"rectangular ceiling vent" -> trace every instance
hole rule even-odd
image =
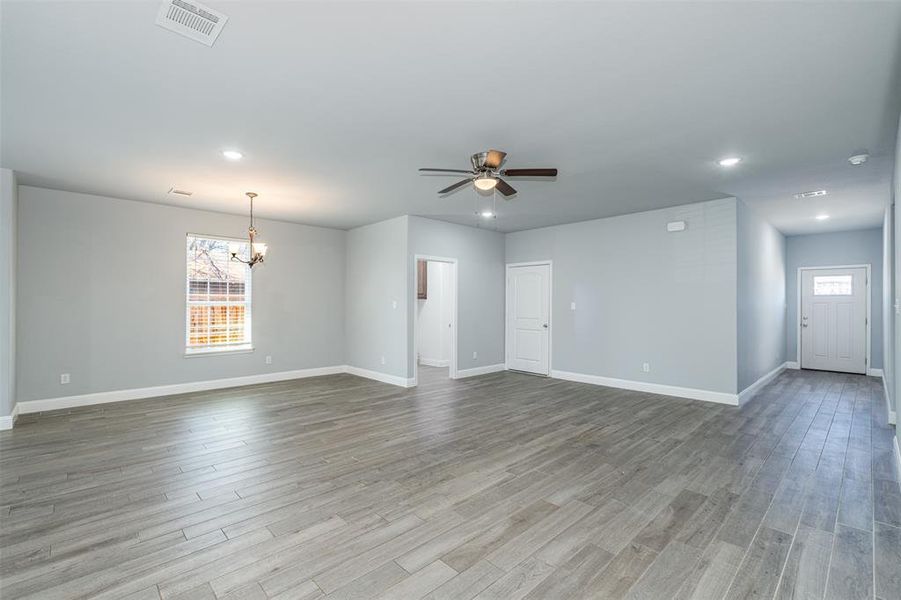
[[[197,2],[182,0],[164,0],[161,6],[155,23],[164,28],[209,46],[213,45],[228,19],[224,14]]]
[[[828,195],[826,190],[815,190],[813,191],[808,191],[795,194],[794,197],[798,199],[817,197]]]
[[[173,187],[168,190],[167,194],[172,195],[185,196],[190,197],[194,192],[190,191]]]

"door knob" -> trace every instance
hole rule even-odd
[[[549,326],[546,322],[544,325],[543,323],[543,328],[548,328]]]

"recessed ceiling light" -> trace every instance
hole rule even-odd
[[[794,197],[798,199],[816,197],[828,195],[826,190],[816,190],[814,191],[809,191],[795,194]]]
[[[241,152],[234,150],[225,150],[221,152],[223,156],[228,159],[237,161],[244,157]]]
[[[815,217],[816,219],[821,221],[826,220],[830,218],[830,216],[826,214],[820,214]]]
[[[736,165],[741,162],[742,159],[739,157],[726,157],[718,161],[718,164],[723,167],[731,167]]]
[[[494,213],[493,212],[489,210],[485,210],[480,213],[483,218],[490,218],[494,217]]]

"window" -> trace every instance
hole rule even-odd
[[[814,295],[817,296],[829,295],[833,296],[838,295],[845,296],[849,296],[853,294],[852,275],[833,275],[831,276],[814,276]]]
[[[251,349],[251,270],[247,265],[231,260],[231,251],[246,259],[248,255],[248,243],[244,241],[204,237],[188,234],[186,247],[187,269],[186,294],[186,355]]]

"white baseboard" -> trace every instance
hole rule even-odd
[[[342,373],[347,372],[344,365],[286,371],[230,378],[120,390],[45,399],[18,402],[14,410],[14,414],[24,414],[124,401],[227,388]]]
[[[406,378],[352,366],[345,366],[343,372],[354,375],[394,385],[402,387],[412,387],[415,385],[413,378]]]
[[[739,405],[742,405],[749,400],[763,387],[779,375],[783,371],[788,368],[788,363],[783,363],[761,377],[748,387],[741,391],[738,395],[738,401]]]
[[[466,378],[498,372],[505,371],[505,364],[493,364],[495,365],[490,365],[462,370],[457,370],[456,379]]]
[[[898,472],[898,481],[901,482],[901,447],[899,447],[899,443],[897,433],[893,439],[894,445],[895,464]]]
[[[14,405],[10,415],[6,416],[0,417],[0,431],[13,429],[19,413],[20,409],[18,403]]]
[[[884,376],[883,369],[872,368],[868,368],[867,371],[867,375],[869,376],[878,377],[882,377]]]
[[[13,428],[19,412],[19,407],[17,403],[13,408],[10,415],[0,417],[0,431],[9,430]]]
[[[621,379],[563,371],[551,370],[551,377],[571,381],[617,388],[706,401],[735,406],[739,405],[737,394],[698,389]]]
[[[449,360],[445,359],[438,359],[419,357],[419,363],[420,365],[436,367],[449,367]]]
[[[888,383],[883,373],[881,377],[883,385],[883,393],[886,405],[888,423],[892,425],[897,425],[897,416],[892,407],[892,399],[888,387]]]
[[[799,370],[800,366],[799,362],[795,361],[787,361],[785,364],[785,368],[788,369]]]

